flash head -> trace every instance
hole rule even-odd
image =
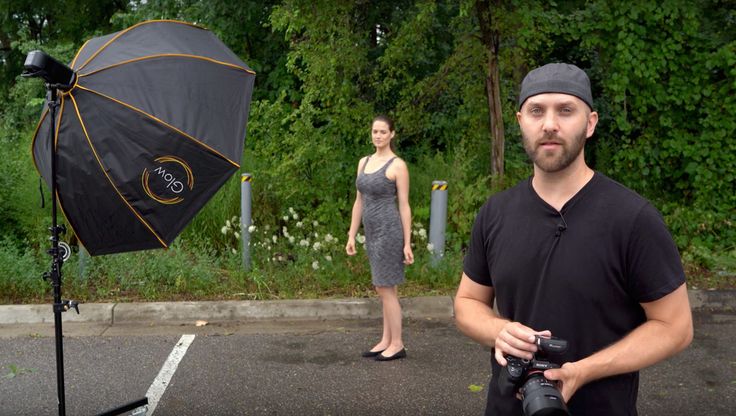
[[[63,64],[41,50],[35,50],[28,53],[24,63],[24,69],[21,76],[26,77],[41,77],[48,83],[53,85],[62,90],[67,90],[71,88],[75,81],[76,75],[74,71],[66,65]]]

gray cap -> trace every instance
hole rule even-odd
[[[532,96],[544,93],[562,93],[572,95],[577,97],[584,101],[592,110],[593,102],[589,79],[586,73],[575,65],[560,63],[551,63],[530,71],[522,81],[518,105],[519,109],[527,99]]]

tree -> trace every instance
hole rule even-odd
[[[494,20],[494,11],[499,12],[504,2],[500,0],[491,1],[487,0],[476,0],[475,7],[478,19],[482,43],[487,51],[487,67],[485,81],[485,85],[488,107],[491,142],[491,175],[502,181],[504,173],[504,147],[505,137],[502,110],[500,83],[499,56],[500,31],[496,22],[497,16]]]

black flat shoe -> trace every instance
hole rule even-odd
[[[381,353],[386,350],[381,350],[377,351],[366,351],[361,353],[362,357],[369,358],[373,358],[381,354]]]
[[[376,361],[389,361],[399,359],[406,358],[407,354],[405,348],[402,348],[401,350],[394,354],[390,356],[383,356],[385,355],[379,353],[375,358]]]

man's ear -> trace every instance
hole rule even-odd
[[[593,111],[589,114],[587,124],[587,134],[586,138],[590,138],[593,134],[598,121],[598,113],[594,111]]]

